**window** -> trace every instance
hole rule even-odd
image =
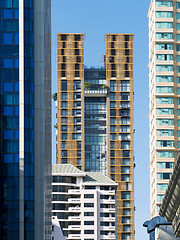
[[[63,91],[67,91],[67,81],[63,81],[65,80],[61,81],[61,90]]]
[[[67,108],[67,101],[62,101],[61,104],[62,109],[63,108]]]
[[[81,123],[81,118],[79,117],[74,117],[74,124],[78,124]]]
[[[81,125],[74,125],[74,132],[82,131],[81,130]]]
[[[130,217],[122,217],[122,223],[127,223],[125,224],[130,223]]]
[[[73,133],[72,135],[72,139],[75,140],[81,140],[81,134],[79,133]]]
[[[156,28],[173,28],[173,22],[156,22]]]
[[[172,18],[173,16],[173,12],[171,11],[156,11],[156,18]]]
[[[84,221],[84,225],[94,225],[94,221]]]
[[[81,109],[73,109],[72,111],[72,115],[75,116],[81,115]]]
[[[84,203],[84,207],[92,207],[90,208],[94,207],[94,203]]]
[[[121,173],[130,173],[130,167],[126,166],[122,166],[124,167],[121,167]]]
[[[180,24],[178,22],[176,25],[176,30],[180,30]]]
[[[84,216],[94,216],[94,212],[84,212]]]
[[[176,8],[179,9],[180,7],[180,2],[177,2],[176,4]]]
[[[125,125],[121,125],[121,132],[130,132],[130,126]]]
[[[171,1],[162,1],[158,0],[157,2],[156,0],[156,7],[173,7],[173,2]]]
[[[173,44],[169,43],[156,43],[156,50],[173,50]]]
[[[164,169],[169,168],[174,168],[174,162],[157,162],[157,167],[158,169],[162,168],[166,168]]]
[[[130,85],[129,81],[121,81],[121,91],[130,91]]]
[[[64,141],[62,142],[61,143],[61,147],[62,149],[66,149],[66,142]]]
[[[129,93],[126,93],[122,92],[121,95],[121,100],[130,100],[129,97]]]
[[[112,93],[111,91],[110,96],[110,100],[116,100],[116,93]]]
[[[110,120],[110,124],[116,124],[116,118],[115,117],[111,117]]]
[[[173,65],[156,65],[156,71],[160,71],[158,72],[165,71],[173,71]]]
[[[173,59],[173,54],[157,54],[156,56],[156,60],[159,61],[172,61]]]
[[[173,39],[173,33],[156,33],[156,39]]]
[[[157,114],[160,115],[170,115],[174,114],[174,109],[172,108],[157,108],[156,111],[157,109]]]
[[[116,132],[116,126],[112,125],[110,127],[110,132]]]
[[[174,125],[174,120],[172,119],[157,119],[157,125]],[[173,132],[172,132],[172,134],[175,134]],[[169,130],[172,131],[174,130]],[[174,135],[171,135],[171,137],[172,136]]]
[[[130,124],[130,118],[124,117],[122,117],[121,120],[121,124]]]
[[[61,99],[63,100],[67,100],[67,92],[65,93],[66,92],[62,92],[61,95]]]
[[[62,125],[61,128],[62,132],[67,132],[67,125]]]
[[[174,152],[172,151],[157,151],[157,158],[174,158]]]
[[[131,199],[131,197],[129,196],[131,196],[130,192],[127,191],[125,192],[122,191],[121,194],[121,199]]]
[[[131,215],[130,210],[131,209],[123,209],[123,215],[128,216],[126,215]]]
[[[174,130],[164,129],[157,129],[157,136],[174,136]]]
[[[73,90],[76,91],[81,90],[81,81],[73,81]]]
[[[158,194],[157,196],[157,200],[158,202],[162,202],[164,195],[165,194]]]
[[[84,230],[84,234],[94,234],[94,230]]]
[[[67,134],[66,133],[62,133],[61,136],[62,140],[67,140]]]
[[[166,190],[168,186],[167,182],[166,184],[157,184],[157,190],[160,191],[166,191]]]
[[[171,97],[158,97],[156,98],[157,104],[173,104],[173,98]]]
[[[110,108],[116,108],[116,102],[114,101],[110,101]]]
[[[81,107],[81,102],[79,101],[77,101],[73,103],[73,107],[76,108]]]
[[[94,198],[94,194],[84,194],[84,198]]]
[[[67,116],[67,110],[63,109],[61,111],[61,116]]]
[[[174,147],[174,141],[160,140],[162,141],[158,140],[157,143],[157,147]]]
[[[126,141],[128,142],[121,142],[121,149],[130,149],[130,142]]]
[[[130,165],[130,159],[124,158],[122,160],[122,164],[125,165]]]
[[[122,174],[121,177],[121,181],[130,181],[130,175],[128,174]]]
[[[67,150],[62,150],[61,155],[63,157],[67,157]]]
[[[116,91],[116,81],[112,81],[111,79],[110,84],[110,91]]]
[[[123,157],[130,157],[130,151],[126,150],[123,150]]]
[[[156,82],[173,82],[173,76],[156,76]]]
[[[74,98],[72,99],[76,100],[80,100],[81,98],[81,93],[79,91],[78,93],[74,92]]]
[[[156,93],[173,93],[173,87],[166,87],[162,86],[164,87],[156,87]]]

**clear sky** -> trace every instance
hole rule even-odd
[[[136,165],[135,172],[135,204],[136,208],[135,215],[135,240],[148,240],[148,235],[146,229],[142,227],[143,222],[149,218],[149,163],[148,110],[148,26],[148,21],[147,16],[150,0],[125,0],[90,0],[52,0],[52,82],[52,92],[56,92],[56,33],[85,33],[85,65],[90,66],[102,66],[101,58],[105,51],[105,45],[104,41],[105,33],[134,33],[134,84],[135,100],[134,105],[135,113],[134,117],[135,129],[135,161]],[[52,131],[53,135],[53,161],[55,164],[55,131],[53,127]],[[53,124],[56,124],[55,115],[55,109],[53,106]]]

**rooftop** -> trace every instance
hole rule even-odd
[[[108,177],[103,174],[100,172],[86,172],[86,176],[84,182],[85,183],[103,183],[112,184],[116,185],[116,183]]]
[[[77,168],[75,167],[71,164],[52,164],[52,172],[53,174],[64,175],[64,174],[69,175],[76,174],[76,176],[86,176],[86,174]]]

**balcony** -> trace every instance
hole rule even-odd
[[[68,190],[68,194],[71,194],[80,195],[80,190]]]
[[[78,203],[76,204],[80,203],[81,203],[81,202],[80,198],[69,198],[68,201],[68,203],[76,203],[74,204]]]
[[[84,89],[84,96],[87,97],[99,97],[106,96],[108,93],[108,88],[106,84],[105,85],[101,84],[94,84],[90,82],[85,82]]]
[[[98,90],[92,89],[85,89],[84,92],[84,96],[87,97],[101,97],[106,96],[108,92],[107,89],[107,88],[103,89],[96,89]]]
[[[115,226],[102,226],[101,225],[100,230],[109,231],[115,231]]]
[[[80,216],[69,216],[68,219],[68,221],[81,221],[81,220]]]
[[[115,222],[115,217],[100,217],[100,221],[107,222]]]
[[[68,210],[68,212],[81,212],[81,207],[69,207]]]
[[[115,234],[107,234],[109,235],[105,235],[101,236],[101,239],[116,239],[116,238]]]
[[[100,203],[109,204],[115,204],[115,199],[100,199]]]
[[[81,235],[79,234],[69,234],[67,238],[65,239],[81,239]]]

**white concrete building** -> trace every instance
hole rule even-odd
[[[116,189],[118,184],[113,181],[109,178],[98,172],[83,172],[70,164],[53,164],[52,170],[53,182],[53,206],[52,215],[57,217],[64,234],[68,240],[76,239],[87,240],[116,239]]]
[[[149,20],[149,123],[150,145],[150,218],[158,215],[159,209],[174,167],[174,163],[177,157],[177,153],[180,146],[180,0],[151,0],[150,6],[148,14]]]

